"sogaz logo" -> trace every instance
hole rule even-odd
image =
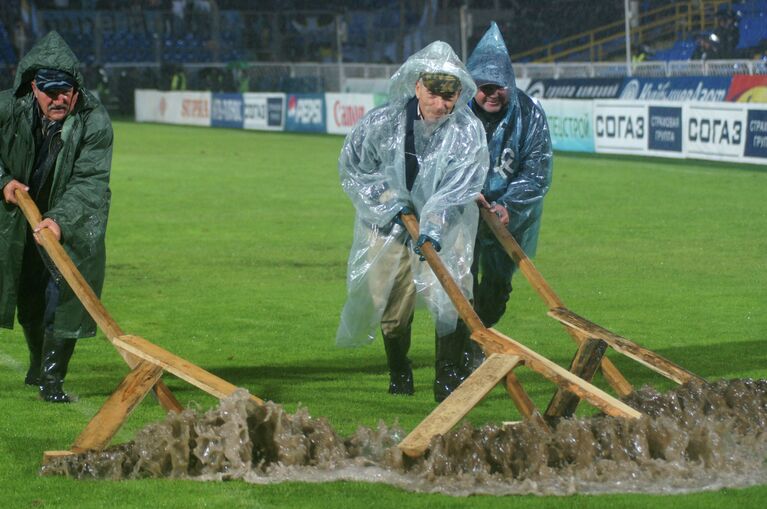
[[[645,119],[643,115],[620,114],[597,114],[595,122],[595,132],[597,137],[604,138],[637,139],[643,139],[645,136]]]
[[[708,106],[697,104],[690,104],[688,108],[688,115],[685,123],[686,131],[687,153],[697,155],[714,155],[718,157],[742,158],[747,137],[747,117],[745,109],[728,105]]]
[[[742,141],[743,129],[743,125],[742,121],[736,119],[718,118],[699,118],[691,117],[688,122],[688,141],[693,142],[721,145],[739,145]]]

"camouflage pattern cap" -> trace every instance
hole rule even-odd
[[[420,80],[427,89],[433,93],[442,96],[452,96],[461,90],[461,82],[459,78],[448,73],[430,72],[420,74]]]

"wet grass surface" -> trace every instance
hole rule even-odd
[[[108,265],[103,301],[124,331],[146,338],[261,397],[283,403],[290,412],[303,403],[315,416],[325,416],[340,433],[349,434],[360,425],[375,426],[379,419],[411,429],[432,410],[433,334],[426,310],[419,310],[414,327],[415,396],[407,398],[386,395],[387,377],[381,341],[360,350],[339,350],[332,344],[344,296],[346,259],[351,242],[353,210],[337,182],[336,160],[343,138],[115,123],[116,139],[112,181],[113,203],[108,234]],[[705,378],[767,378],[767,215],[763,214],[767,174],[762,167],[556,154],[554,186],[547,199],[536,265],[568,306],[576,312],[653,350]],[[80,341],[65,386],[80,399],[71,406],[44,405],[23,382],[27,352],[20,329],[0,332],[0,406],[0,479],[10,507],[329,507],[345,506],[484,507],[512,504],[516,507],[723,507],[765,507],[767,487],[666,497],[630,495],[459,499],[407,493],[391,487],[358,483],[249,485],[240,482],[203,484],[183,481],[84,482],[36,476],[43,451],[67,448],[127,372],[127,367],[104,338]],[[496,328],[561,364],[568,364],[575,347],[522,277],[517,275],[508,313]],[[498,388],[468,416],[475,425],[519,418],[505,392]],[[135,411],[113,442],[127,442],[138,428],[163,417],[162,409],[149,396]],[[610,355],[632,383],[663,388],[673,384],[636,363]],[[519,369],[520,380],[540,408],[548,403],[554,387],[529,370]],[[210,407],[214,399],[172,376],[165,379],[182,403]]]

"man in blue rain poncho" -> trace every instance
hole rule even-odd
[[[388,103],[368,113],[346,138],[339,160],[339,173],[342,186],[352,201],[356,211],[353,245],[349,256],[347,281],[348,299],[343,309],[336,342],[341,346],[358,346],[372,342],[380,322],[390,375],[389,393],[413,394],[413,377],[408,354],[416,293],[423,297],[436,323],[436,358],[435,397],[440,401],[465,378],[463,363],[464,344],[451,343],[459,316],[431,270],[408,246],[409,236],[399,220],[403,211],[412,211],[420,220],[420,237],[414,249],[430,241],[467,297],[471,296],[472,280],[470,271],[473,245],[478,221],[477,201],[487,170],[488,152],[481,124],[466,106],[476,90],[473,80],[448,44],[437,41],[411,56],[391,78]]]
[[[468,59],[467,67],[479,89],[469,106],[484,125],[490,153],[490,166],[479,203],[484,207],[495,213],[528,255],[533,256],[536,250],[542,211],[543,199],[551,184],[552,154],[550,135],[546,117],[541,107],[516,86],[511,60],[499,29],[494,21]],[[505,311],[507,301],[512,290],[511,279],[516,266],[484,222],[479,226],[472,270],[474,277],[474,307],[485,326],[490,327],[499,321]],[[455,334],[465,337],[467,370],[471,371],[481,363],[484,357],[478,345],[469,339],[469,333],[464,323],[459,323]]]

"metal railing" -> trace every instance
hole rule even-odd
[[[695,32],[713,27],[715,14],[719,5],[732,3],[730,0],[697,0],[699,1],[678,2],[647,11],[636,16],[631,26],[631,36],[633,43],[638,44],[672,38],[685,39]],[[625,51],[625,20],[619,20],[601,27],[563,38],[541,46],[513,54],[512,61],[532,60],[543,62],[552,62],[575,57],[592,62],[598,62]]]
[[[664,61],[634,62],[630,64],[632,76],[649,77],[697,76],[731,76],[737,74],[745,74],[758,75],[767,74],[767,62],[760,60],[696,60],[692,61]],[[590,63],[586,62],[570,63],[547,63],[513,64],[517,78],[544,79],[617,77],[628,77],[628,66],[623,62]]]

